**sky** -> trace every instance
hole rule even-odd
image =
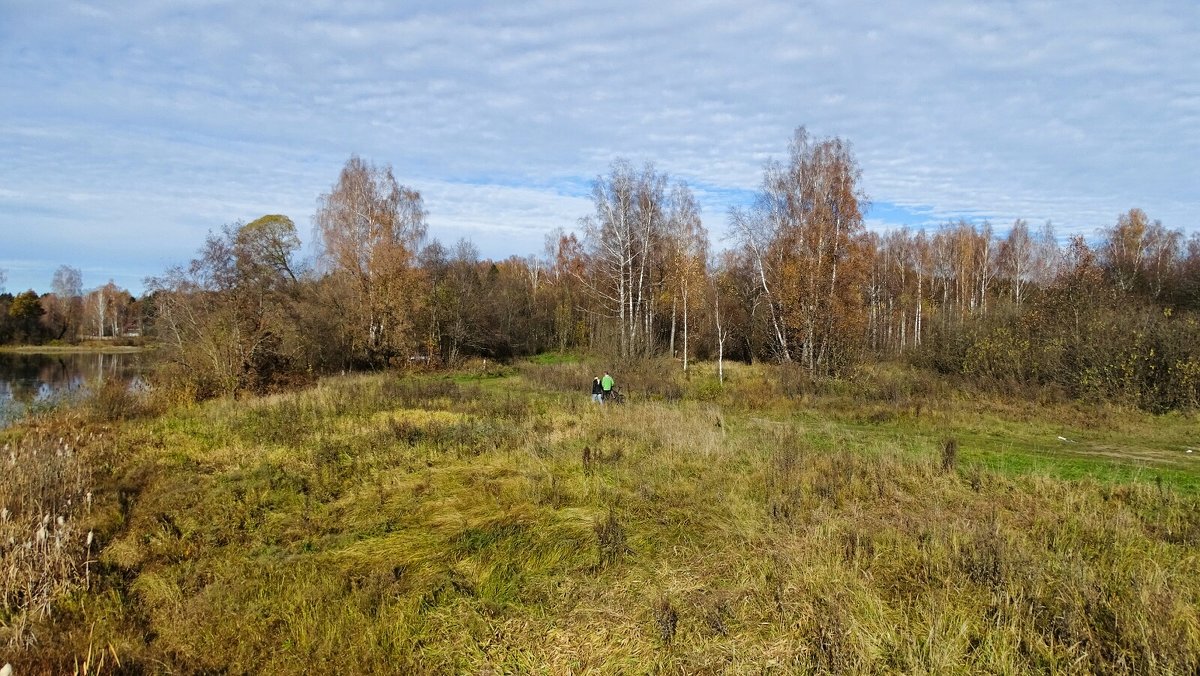
[[[729,207],[750,202],[768,159],[784,159],[794,128],[850,141],[861,168],[869,228],[932,227],[952,219],[989,220],[1001,232],[1016,218],[1053,222],[1059,235],[1095,233],[1135,206],[1174,230],[1200,231],[1200,2],[1002,0],[758,2],[739,0],[631,2],[495,2],[344,0],[294,2],[0,0],[0,266],[6,291],[49,290],[54,270],[63,263],[80,269],[87,289],[113,281],[139,294],[145,278],[190,260],[211,229],[277,212],[291,217],[309,246],[315,207],[351,154],[392,168],[399,182],[422,192],[430,234],[448,244],[466,237],[488,258],[539,253],[549,231],[572,228],[592,211],[588,186],[619,157],[655,165],[694,189],[715,245],[724,246]]]

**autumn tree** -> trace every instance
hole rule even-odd
[[[40,319],[45,313],[39,297],[32,289],[15,295],[8,308],[8,315],[12,337],[15,342],[38,343],[42,338],[42,330],[40,324]]]
[[[1099,252],[1101,263],[1113,284],[1124,293],[1139,292],[1156,299],[1161,295],[1166,286],[1180,252],[1183,236],[1181,231],[1167,230],[1159,220],[1151,221],[1144,211],[1135,208],[1120,216],[1116,225],[1103,231]]]
[[[420,193],[396,182],[390,166],[379,167],[353,155],[345,165],[330,192],[322,195],[314,218],[322,251],[321,258],[334,283],[346,286],[347,306],[340,308],[347,337],[356,357],[367,363],[382,364],[407,354],[418,341],[413,323],[425,290],[414,264],[419,245],[426,233],[425,212]]]
[[[593,295],[588,293],[587,274],[589,263],[583,244],[574,233],[568,233],[560,228],[546,235],[544,251],[546,263],[545,273],[539,276],[540,282],[536,291],[540,305],[550,304],[552,316],[550,320],[552,344],[560,351],[585,345],[591,334],[597,313],[590,312],[587,304]]]
[[[282,285],[294,285],[298,280],[294,256],[301,246],[294,222],[287,216],[274,214],[263,216],[237,229],[232,236],[233,258],[239,280],[265,291],[278,290]]]
[[[90,331],[95,331],[94,335],[99,338],[120,336],[124,331],[124,325],[129,316],[129,312],[133,299],[127,290],[120,287],[111,279],[105,284],[89,292],[83,299],[84,326]]]
[[[702,295],[705,284],[708,249],[708,236],[700,217],[700,208],[691,190],[683,183],[678,183],[672,189],[669,197],[665,238],[667,283],[672,299],[669,350],[674,357],[677,309],[682,309],[682,369],[687,372],[691,353],[689,342],[691,324],[689,310],[694,304],[694,297]]]
[[[468,240],[462,239],[450,251],[436,240],[421,251],[419,262],[429,287],[428,301],[426,305],[429,341],[436,349],[441,363],[456,364],[463,354],[477,354],[485,342],[483,319],[485,300],[485,282],[481,275],[478,249]]]
[[[192,386],[194,396],[202,397],[245,390],[260,392],[271,390],[307,368],[300,358],[308,335],[300,331],[299,288],[294,256],[300,245],[293,222],[285,216],[268,215],[247,224],[233,224],[209,235],[198,255],[188,266],[172,268],[163,276],[146,281],[155,307],[155,326],[165,360],[176,368],[174,376]]]
[[[860,204],[866,199],[859,188],[860,171],[848,143],[836,138],[814,141],[801,126],[791,140],[788,164],[768,162],[755,204],[748,210],[734,210],[730,218],[741,245],[753,261],[768,309],[778,356],[787,362],[797,358],[810,372],[838,372],[860,347],[866,316],[862,294],[870,258]]]

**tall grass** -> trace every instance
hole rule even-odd
[[[27,648],[34,644],[36,636],[31,630],[32,625],[49,617],[56,601],[85,583],[90,558],[98,546],[87,524],[92,507],[94,482],[90,463],[85,457],[87,444],[93,440],[92,435],[79,432],[77,415],[58,414],[54,429],[49,428],[45,417],[26,425],[22,434],[7,434],[0,450],[0,464],[3,468],[3,479],[0,483],[0,646]]]
[[[563,363],[522,367],[518,376],[479,381],[381,375],[329,380],[303,392],[237,402],[217,402],[122,424],[114,466],[95,490],[119,517],[92,571],[92,590],[59,591],[62,614],[32,617],[27,633],[45,639],[23,645],[12,660],[19,669],[65,670],[92,646],[106,646],[129,671],[420,673],[719,673],[1006,672],[1194,673],[1200,666],[1200,505],[1195,494],[1173,480],[1064,479],[980,462],[985,443],[963,432],[963,420],[979,417],[951,391],[916,417],[907,398],[932,391],[906,386],[850,410],[854,381],[788,396],[764,372],[734,369],[727,392],[759,393],[766,405],[752,410],[739,401],[690,399],[703,376],[671,377],[684,399],[648,392],[622,407],[593,406],[585,388],[594,366]],[[872,422],[872,408],[890,400],[894,417]]]

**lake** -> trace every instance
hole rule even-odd
[[[148,363],[145,352],[123,352],[113,353],[79,352],[47,353],[43,354],[0,352],[0,427],[7,426],[30,410],[54,405],[65,400],[86,395],[92,387],[115,379],[132,383],[136,382]]]

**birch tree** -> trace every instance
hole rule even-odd
[[[1000,246],[1000,265],[1002,274],[1007,281],[1011,296],[1016,307],[1020,308],[1024,295],[1025,288],[1030,281],[1035,255],[1035,248],[1033,239],[1030,235],[1027,222],[1019,218],[1014,223],[1008,235]]]
[[[861,339],[866,315],[861,291],[869,263],[860,204],[866,200],[859,187],[860,171],[848,144],[837,137],[814,142],[801,126],[790,143],[788,164],[770,162],[765,166],[762,187],[751,210],[733,210],[730,221],[740,243],[753,261],[767,305],[778,357],[787,362],[796,357],[811,371],[836,371]]]
[[[314,220],[322,249],[322,261],[338,282],[348,285],[354,302],[347,308],[346,329],[358,358],[370,363],[385,363],[403,354],[414,342],[413,321],[423,292],[413,261],[426,230],[425,213],[420,192],[397,183],[390,166],[379,167],[353,155],[347,162],[331,191],[321,196]]]
[[[61,339],[76,340],[82,328],[83,304],[82,275],[78,268],[62,265],[55,272],[51,282],[52,299],[47,308],[47,321],[53,325],[55,335]]]
[[[648,356],[655,351],[654,326],[657,310],[655,302],[663,284],[664,270],[663,243],[667,235],[668,209],[666,190],[668,177],[649,164],[636,171],[627,160],[619,159],[613,163],[608,177],[598,177],[593,183],[594,214],[581,220],[591,264],[586,281],[597,311],[607,318],[617,320],[619,354],[623,356],[638,354]]]
[[[700,217],[700,208],[691,190],[683,183],[677,183],[671,191],[668,221],[669,236],[668,241],[673,304],[670,343],[672,356],[674,352],[675,318],[675,298],[681,299],[682,308],[682,326],[683,340],[682,369],[688,371],[690,352],[689,339],[691,322],[689,312],[695,289],[702,289],[707,258],[708,237]]]

